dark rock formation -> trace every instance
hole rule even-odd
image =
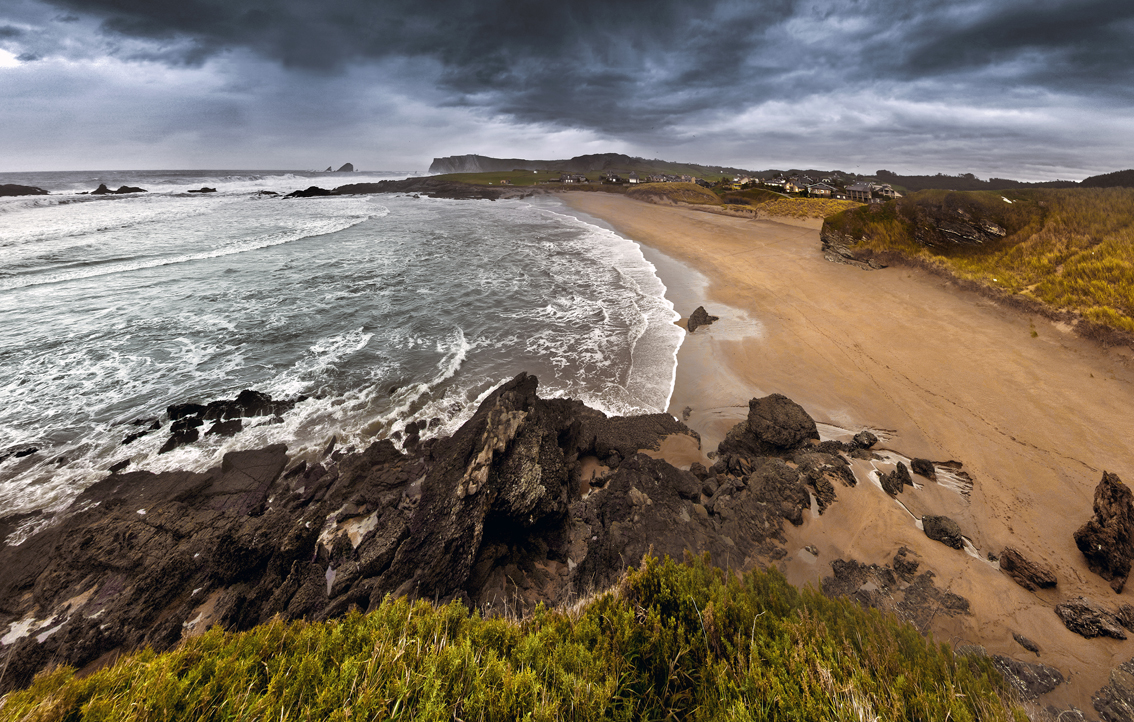
[[[304,190],[296,190],[284,196],[285,199],[292,198],[303,198],[329,196],[334,193],[330,190],[325,189],[315,186],[311,186]]]
[[[1027,637],[1017,633],[1013,632],[1012,636],[1022,647],[1038,656],[1039,656],[1041,650],[1036,642]]]
[[[1103,722],[1128,722],[1134,719],[1134,658],[1112,669],[1108,684],[1092,696],[1092,704]]]
[[[336,172],[354,172],[354,168],[353,164],[348,162],[341,166]]]
[[[904,486],[913,486],[913,482],[908,469],[903,462],[898,462],[894,470],[886,474],[879,474],[879,480],[884,490],[890,495],[895,496],[902,492]]]
[[[1065,681],[1061,672],[1054,668],[1040,663],[1019,661],[1002,655],[994,655],[991,659],[993,664],[1009,683],[1015,687],[1025,699],[1034,699],[1052,690]]]
[[[800,405],[780,394],[772,394],[762,398],[750,400],[748,419],[733,427],[718,448],[720,454],[738,454],[752,457],[786,453],[800,448],[812,439],[819,440],[819,435],[814,421]]]
[[[325,619],[377,605],[388,594],[463,601],[487,614],[527,612],[540,602],[558,605],[611,583],[646,551],[674,556],[708,551],[719,565],[747,566],[756,558],[782,558],[783,520],[798,522],[811,501],[799,472],[778,458],[750,458],[744,476],[726,470],[703,480],[638,451],[656,447],[671,433],[693,434],[667,414],[612,419],[571,399],[539,399],[534,378],[523,374],[492,392],[470,420],[451,437],[421,440],[401,451],[384,439],[357,453],[335,449],[322,459],[289,464],[284,446],[226,454],[221,465],[202,473],[115,473],[85,490],[64,516],[17,547],[0,547],[0,630],[21,619],[51,620],[51,635],[24,637],[11,645],[0,691],[25,685],[36,672],[55,662],[82,666],[146,644],[160,651],[215,624],[238,631],[279,616],[285,619]],[[212,404],[171,407],[175,435],[197,435]],[[611,470],[599,485],[580,484],[581,458],[600,458]],[[270,400],[244,393],[236,400],[243,409],[264,409]],[[12,519],[0,519],[0,529],[11,528]]]
[[[39,451],[38,447],[30,445],[17,445],[19,446],[10,447],[4,451],[0,451],[0,464],[9,458],[21,458],[29,456]]]
[[[189,193],[216,193],[216,188],[203,187],[199,189],[186,191]]]
[[[1068,629],[1087,638],[1092,638],[1104,636],[1122,640],[1127,639],[1116,616],[1093,602],[1083,597],[1078,597],[1055,606],[1055,611]]]
[[[184,403],[172,405],[167,408],[167,413],[172,423],[170,428],[171,437],[158,453],[165,453],[181,446],[197,441],[200,437],[198,429],[207,421],[216,422],[207,430],[206,435],[231,436],[243,430],[243,424],[239,419],[266,416],[279,416],[291,410],[302,398],[294,400],[274,400],[266,394],[251,390],[244,390],[239,393],[235,399],[214,401],[206,405],[195,403]]]
[[[873,270],[887,267],[873,259],[873,252],[869,249],[853,249],[858,240],[846,233],[832,227],[826,221],[821,230],[820,238],[825,259],[832,262],[853,266],[865,270]]]
[[[116,190],[111,190],[104,184],[100,184],[96,190],[90,192],[91,195],[118,194],[139,193],[148,191],[139,187],[121,186]]]
[[[964,548],[961,530],[958,524],[953,520],[944,516],[937,516],[927,515],[922,518],[923,528],[926,536],[953,548],[959,550]]]
[[[930,480],[936,480],[936,471],[933,463],[927,459],[915,458],[911,462],[911,468],[912,472]]]
[[[1121,625],[1128,630],[1134,631],[1134,606],[1127,604],[1121,604],[1115,615]]]
[[[694,333],[696,329],[702,326],[707,326],[718,320],[719,317],[708,314],[703,306],[698,306],[690,316],[687,322],[687,329],[690,334]]]
[[[857,481],[847,461],[840,456],[817,452],[810,452],[805,449],[797,452],[793,459],[803,480],[815,493],[820,515],[837,499],[836,487],[854,487]]]
[[[1131,560],[1134,555],[1134,495],[1117,475],[1105,471],[1102,479],[1096,488],[1094,498],[1094,516],[1074,533],[1074,538],[1077,546],[1084,555],[1091,570],[1109,582],[1116,593],[1121,593],[1131,569]]]
[[[46,195],[50,193],[42,188],[15,184],[0,184],[0,197],[30,195]]]
[[[999,558],[1000,568],[1022,587],[1029,590],[1040,588],[1051,588],[1057,586],[1057,578],[1052,568],[1047,565],[1026,559],[1019,551],[1012,547],[1005,547]]]
[[[876,444],[878,440],[876,435],[867,430],[863,430],[854,435],[852,442],[855,447],[862,449],[870,449]]]
[[[934,572],[926,570],[917,575],[918,562],[910,558],[911,552],[903,546],[894,558],[893,566],[865,565],[857,561],[837,560],[831,562],[833,575],[822,580],[822,592],[830,597],[845,596],[865,606],[893,613],[924,631],[935,617],[964,615],[969,613],[970,604],[967,599],[936,586]]]

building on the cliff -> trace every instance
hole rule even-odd
[[[808,195],[811,197],[826,198],[831,198],[836,189],[832,186],[824,183],[818,183],[807,186]]]
[[[850,200],[862,203],[869,203],[872,196],[872,188],[871,184],[865,183],[856,183],[846,187],[846,194]]]

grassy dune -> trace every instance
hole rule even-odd
[[[684,203],[718,205],[722,203],[721,198],[711,191],[694,183],[648,183],[629,187],[626,193],[628,197],[655,202],[660,200]]]
[[[237,635],[212,630],[161,656],[146,650],[80,680],[67,668],[40,675],[30,688],[4,697],[0,717],[7,720],[337,720],[360,719],[484,720],[698,719],[751,720],[1026,720],[1008,699],[1003,681],[987,660],[953,656],[948,647],[925,640],[914,628],[842,600],[830,600],[811,590],[798,591],[774,571],[729,576],[697,559],[683,564],[646,559],[641,570],[626,574],[619,588],[565,611],[541,610],[527,620],[483,619],[455,604],[438,608],[426,603],[387,599],[375,612],[324,623],[271,623]]]
[[[1042,302],[1053,308],[1077,312],[1088,320],[1134,334],[1134,188],[1035,190],[954,193],[941,191],[923,191],[880,208],[849,211],[828,220],[828,227],[840,229],[859,240],[857,246],[880,251],[893,251],[942,266],[955,275]],[[1002,240],[980,245],[930,249],[916,242],[917,224],[956,213],[959,207],[974,217],[990,219],[1008,231]]]
[[[801,218],[825,218],[851,208],[859,207],[863,204],[852,201],[815,198],[776,198],[760,205],[761,214]]]

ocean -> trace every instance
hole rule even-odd
[[[554,198],[468,202],[397,194],[290,199],[260,193],[406,177],[408,173],[324,173],[229,171],[0,173],[0,182],[33,185],[53,191],[49,196],[0,198],[0,455],[34,446],[37,452],[0,461],[0,513],[59,511],[116,463],[129,460],[128,470],[207,469],[229,451],[285,442],[292,454],[316,454],[330,442],[359,449],[420,419],[430,424],[423,438],[454,432],[494,387],[524,370],[539,377],[542,396],[576,398],[611,415],[665,411],[670,401],[682,331],[655,268],[632,241],[575,216]],[[163,413],[170,404],[233,398],[247,388],[281,399],[304,399],[280,418],[245,419],[244,430],[232,438],[210,436],[162,455],[158,451],[170,433]],[[81,195],[101,184],[145,187],[147,193],[116,196]],[[123,440],[156,418],[164,427],[125,445]],[[40,514],[6,540],[16,544],[48,516]],[[200,187],[216,188],[217,193],[189,194]]]

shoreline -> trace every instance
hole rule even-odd
[[[817,230],[764,221],[743,220],[594,194],[563,194],[566,205],[606,221],[621,234],[670,257],[708,280],[702,304],[723,321],[687,337],[679,352],[677,378],[669,412],[679,417],[689,405],[688,425],[701,434],[707,450],[746,412],[747,399],[779,391],[803,406],[818,422],[847,430],[871,429],[882,439],[878,447],[908,457],[961,461],[975,482],[969,498],[928,483],[892,502],[879,488],[862,484],[844,491],[827,512],[787,531],[789,556],[778,565],[799,585],[830,576],[829,562],[839,558],[884,566],[902,546],[912,549],[947,589],[972,601],[972,616],[936,621],[930,628],[938,639],[985,646],[990,652],[1053,665],[1071,680],[1043,700],[1091,710],[1090,695],[1106,683],[1110,669],[1134,656],[1134,642],[1086,640],[1066,630],[1052,610],[1056,603],[1081,594],[1111,607],[1130,602],[1130,589],[1117,596],[1087,565],[1071,536],[1091,515],[1093,491],[1104,469],[1134,479],[1134,428],[1122,410],[1134,401],[1134,375],[1121,354],[1106,351],[1050,321],[1007,308],[917,269],[897,268],[868,272],[824,260]],[[1054,567],[1061,584],[1056,590],[1026,592],[984,557],[1008,546]],[[913,522],[923,513],[955,517],[980,559],[929,540]],[[1013,640],[1015,632],[1038,642],[1044,654],[1037,660]],[[736,338],[726,331],[729,324],[747,325],[753,332]],[[806,544],[818,549],[818,558],[801,552]],[[668,290],[682,280],[662,277]],[[676,306],[685,317],[694,309]]]

